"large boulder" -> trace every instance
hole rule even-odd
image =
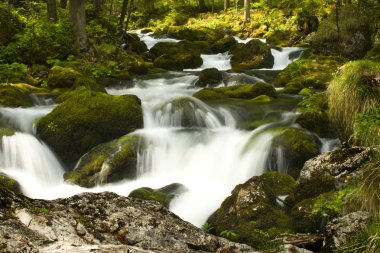
[[[3,251],[12,253],[21,252],[124,252],[144,253],[153,252],[229,252],[233,253],[244,252],[255,252],[251,247],[231,242],[225,239],[208,234],[180,218],[158,203],[132,198],[122,197],[110,192],[98,193],[85,193],[66,199],[60,199],[52,201],[36,200],[21,196],[20,197],[0,186],[0,244]]]
[[[266,83],[260,82],[255,84],[237,85],[230,86],[226,87],[214,88],[205,88],[195,93],[193,96],[199,99],[204,100],[224,99],[227,98],[250,99],[254,98],[261,95],[266,95],[274,98],[278,96],[273,86]]]
[[[37,122],[37,134],[43,140],[58,154],[61,159],[69,165],[73,165],[79,158],[93,147],[99,144],[115,139],[131,132],[143,126],[143,120],[141,102],[137,97],[133,95],[114,96],[88,90],[84,88],[80,88],[60,104],[50,113]]]
[[[211,47],[211,51],[214,53],[223,53],[228,51],[234,46],[236,46],[237,42],[234,37],[230,36],[226,36],[221,39],[215,42]]]
[[[263,68],[272,68],[274,63],[274,58],[272,54],[269,46],[259,40],[252,40],[245,44],[240,43],[230,49],[229,52],[232,55],[231,62],[233,69],[238,70],[256,69]]]
[[[270,155],[268,155],[274,159],[270,159],[271,163],[272,162],[270,166],[272,170],[276,170],[290,175],[297,178],[305,162],[311,158],[319,154],[319,144],[316,138],[302,129],[292,128],[285,128],[281,133],[273,138]],[[276,162],[281,160],[285,160],[281,164]]]
[[[125,179],[132,179],[136,177],[137,172],[136,168],[137,162],[137,157],[139,142],[139,136],[133,134],[131,135],[127,135],[116,140],[96,146],[83,156],[81,158],[73,171],[67,172],[65,176],[66,181],[85,187],[92,187],[105,184],[119,181]]]
[[[246,243],[253,246],[258,247],[265,245],[268,241],[285,232],[291,231],[291,227],[290,220],[288,216],[278,200],[278,196],[287,195],[292,191],[295,185],[295,180],[287,175],[276,172],[269,172],[259,176],[253,177],[243,184],[236,186],[229,197],[225,199],[219,208],[209,217],[208,222],[213,229],[212,231],[217,234],[226,234],[222,231],[231,231],[236,235],[234,239],[239,242]]]
[[[320,155],[307,161],[304,165],[300,173],[297,186],[293,196],[290,196],[289,201],[297,203],[303,200],[315,197],[323,193],[326,193],[330,191],[340,189],[345,184],[344,182],[348,176],[355,177],[358,170],[363,164],[370,160],[373,153],[372,148],[358,147],[353,147],[334,151]]]

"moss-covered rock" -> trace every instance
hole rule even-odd
[[[228,98],[251,99],[261,95],[266,95],[274,98],[277,97],[276,90],[269,84],[260,82],[255,84],[239,85],[235,85],[226,87],[214,88],[206,88],[196,92],[193,96],[199,99],[204,100],[210,100]]]
[[[119,63],[119,67],[121,70],[125,70],[132,73],[140,75],[148,73],[148,69],[142,56],[139,55],[134,52],[127,51],[123,51],[118,53],[117,59]],[[118,78],[118,75],[114,77]],[[119,73],[122,74],[122,73],[123,72]]]
[[[327,83],[333,78],[339,66],[343,65],[343,60],[336,57],[319,56],[315,55],[311,55],[306,59],[302,59],[295,61],[290,64],[281,72],[276,80],[275,85],[278,87],[286,87],[283,91],[285,93],[298,94],[301,90],[305,88],[324,89],[327,87]]]
[[[268,103],[274,100],[273,99],[273,98],[267,95],[260,95],[250,100],[251,102],[256,103]]]
[[[37,125],[37,132],[40,138],[53,148],[65,162],[72,165],[85,153],[95,146],[119,137],[135,130],[143,126],[143,119],[140,99],[133,95],[113,96],[88,90],[84,88],[79,88],[72,96],[65,100],[60,104],[50,113],[41,119]]]
[[[232,36],[226,36],[221,39],[215,42],[211,47],[211,51],[214,53],[223,53],[229,51],[232,47],[236,46],[237,42]]]
[[[66,173],[65,176],[65,180],[71,183],[79,185],[83,187],[91,187],[119,181],[125,179],[132,179],[136,177],[136,173],[137,155],[140,136],[132,134],[133,135],[127,135],[116,140],[96,146],[83,156],[81,158],[74,170]]]
[[[296,120],[297,124],[311,132],[318,134],[318,136],[323,137],[332,137],[334,133],[333,128],[330,124],[330,121],[326,112],[320,111],[302,111],[300,115],[299,114]]]
[[[164,30],[156,30],[154,34],[159,35],[163,34],[170,37],[182,40],[195,41],[202,41],[215,42],[222,38],[224,33],[218,30],[205,27],[189,28],[191,27],[181,26],[171,26]]]
[[[213,228],[213,232],[220,235],[224,235],[223,231],[231,231],[236,234],[236,238],[229,238],[240,242],[255,246],[262,246],[269,241],[282,233],[287,232],[291,230],[291,223],[287,214],[276,201],[277,196],[289,194],[293,189],[295,185],[294,179],[287,175],[274,172],[268,172],[259,177],[254,177],[243,184],[239,185],[232,191],[231,196],[224,200],[219,209],[209,217],[208,222]]]
[[[3,187],[15,193],[21,194],[21,187],[19,183],[15,180],[9,177],[5,174],[4,173],[0,173],[0,187],[3,188]]]
[[[145,200],[154,200],[160,203],[164,206],[168,208],[172,199],[179,193],[186,191],[186,189],[183,185],[176,183],[174,183],[158,189],[154,189],[146,187],[139,188],[131,192],[128,197],[130,197],[137,198]]]
[[[27,92],[23,89],[18,88],[18,87],[11,84],[0,84],[0,104],[1,106],[10,107],[29,107],[33,106],[33,101],[31,97],[28,92]]]
[[[103,85],[100,84],[96,82],[96,81],[94,78],[81,76],[76,79],[73,86],[75,88],[84,87],[90,90],[98,92],[107,93]]]
[[[279,164],[275,162],[270,167],[279,171],[284,172],[296,178],[298,177],[299,173],[303,166],[306,161],[315,156],[319,154],[319,148],[317,139],[313,136],[301,129],[291,128],[285,128],[279,135],[275,136],[272,142],[270,157],[275,158],[269,160],[273,161],[278,161],[277,157],[280,151],[285,160],[284,164]]]
[[[199,80],[196,84],[196,85],[201,87],[205,87],[208,85],[216,85],[220,84],[223,80],[223,77],[221,72],[216,68],[210,68],[202,70],[199,74]]]
[[[271,53],[270,47],[264,43],[259,40],[252,40],[246,44],[242,44],[240,43],[231,48],[228,52],[232,55],[231,62],[232,68],[236,70],[258,69],[261,68],[272,68],[274,63],[274,58]]]
[[[164,69],[169,70],[183,70],[183,65],[176,60],[172,55],[161,55],[155,59],[153,64],[154,68]]]
[[[0,127],[0,141],[2,137],[5,136],[11,136],[15,134],[15,130],[14,130],[10,128]]]
[[[75,80],[80,76],[80,73],[75,70],[71,68],[66,68],[58,66],[54,66],[49,70],[48,79],[48,86],[53,89],[54,88],[71,88],[74,84]]]

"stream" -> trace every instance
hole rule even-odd
[[[54,109],[54,105],[44,100],[31,108],[0,108],[0,121],[19,130],[15,135],[2,138],[0,150],[0,171],[16,179],[21,185],[23,193],[32,198],[52,199],[67,197],[83,192],[95,192],[110,191],[126,196],[133,190],[140,187],[160,188],[173,183],[179,183],[185,186],[186,191],[179,193],[170,204],[170,210],[185,220],[201,227],[211,213],[216,210],[237,184],[243,183],[253,176],[260,175],[268,168],[268,157],[273,137],[279,133],[271,130],[287,126],[298,127],[294,122],[297,115],[293,112],[301,98],[300,96],[283,95],[268,104],[247,105],[240,101],[234,100],[223,101],[207,104],[191,96],[200,89],[195,86],[199,71],[206,68],[215,67],[222,71],[231,70],[230,56],[226,53],[214,55],[202,55],[203,65],[196,69],[141,76],[130,82],[107,89],[107,93],[116,95],[127,94],[137,95],[142,101],[144,120],[144,128],[136,131],[146,144],[144,149],[140,149],[138,156],[138,177],[134,180],[126,180],[89,189],[65,183],[63,179],[64,169],[55,155],[46,145],[35,137],[34,122]],[[254,70],[262,76],[224,72],[227,82],[223,85],[233,85],[239,83],[254,83],[260,81],[271,81],[265,79],[265,73],[277,73],[301,55],[302,49],[286,47],[281,50],[271,49],[276,61],[272,69]],[[150,49],[158,41],[178,41],[173,39],[155,39],[149,34],[137,33]],[[321,139],[320,152],[326,152],[335,148],[339,144],[335,139]],[[255,120],[264,122],[252,130],[242,126]],[[279,157],[278,164],[284,163],[285,157]],[[269,117],[276,120],[266,121]]]

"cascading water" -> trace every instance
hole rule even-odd
[[[173,42],[175,43],[181,41],[176,39],[170,38],[155,38],[150,35],[154,34],[151,32],[143,34],[140,30],[134,32],[139,36],[140,40],[144,42],[147,46],[148,49],[150,49],[156,44],[159,42]]]
[[[33,135],[33,122],[51,111],[53,106],[44,107],[40,106],[26,109],[16,108],[0,108],[0,123],[23,132],[12,136],[2,137],[0,149],[0,171],[10,175],[19,181],[25,194],[31,197],[49,199],[69,196],[86,191],[96,192],[105,191],[112,191],[122,195],[127,195],[133,190],[140,187],[159,188],[174,183],[181,183],[188,190],[179,195],[172,201],[170,209],[184,219],[200,226],[228,195],[237,184],[244,182],[254,175],[260,175],[265,170],[272,140],[278,133],[275,128],[291,125],[294,114],[283,113],[283,119],[275,123],[264,124],[252,131],[236,128],[244,117],[243,112],[232,110],[235,105],[208,105],[191,96],[198,90],[194,85],[199,77],[193,72],[173,72],[148,76],[135,80],[127,87],[112,88],[107,90],[110,94],[134,94],[141,98],[144,116],[144,128],[136,132],[143,140],[146,145],[138,153],[138,177],[134,180],[126,180],[89,189],[63,183],[63,168],[52,152]],[[200,68],[215,67],[221,70],[230,70],[229,55],[222,54],[218,55],[203,55],[204,65]],[[295,58],[288,57],[294,52],[301,49],[288,48],[275,55],[275,68],[282,68]],[[250,83],[262,80],[253,76],[229,73],[226,79],[226,85],[233,85],[243,79]],[[155,39],[148,35],[139,33],[140,37],[150,48],[156,43],[167,39]],[[266,112],[276,110],[266,105]],[[326,144],[323,150],[327,150],[333,146]]]

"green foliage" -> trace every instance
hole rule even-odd
[[[27,72],[27,67],[26,65],[15,62],[11,63],[13,64],[0,64],[0,83],[15,82],[19,82],[24,80]]]
[[[328,105],[327,102],[327,100],[326,93],[324,92],[313,93],[315,92],[311,93],[306,97],[302,99],[302,100],[298,105],[302,107],[304,111],[309,112],[317,112],[326,110]]]
[[[224,230],[222,231],[221,231],[219,235],[222,237],[223,237],[230,240],[236,240],[238,238],[238,234],[237,234],[231,230]]]
[[[347,203],[348,199],[348,190],[340,190],[342,191],[325,193],[318,196],[315,200],[312,211],[311,212],[312,215],[328,217],[331,218],[337,216],[342,210],[345,204]]]
[[[380,103],[376,108],[363,113],[359,113],[355,115],[354,132],[353,136],[356,143],[369,146],[372,145],[380,145]]]
[[[327,90],[329,98],[329,116],[338,129],[341,138],[344,140],[349,140],[354,132],[355,116],[359,113],[370,113],[366,116],[362,115],[357,116],[359,134],[358,137],[360,137],[360,131],[366,130],[366,121],[370,119],[376,121],[377,108],[380,102],[380,93],[378,76],[380,75],[380,63],[364,60],[350,62],[343,67],[340,74],[335,77],[331,82]],[[363,125],[363,129],[359,128]]]
[[[207,222],[202,225],[202,230],[208,233],[209,233],[214,229],[213,226],[209,223]]]

